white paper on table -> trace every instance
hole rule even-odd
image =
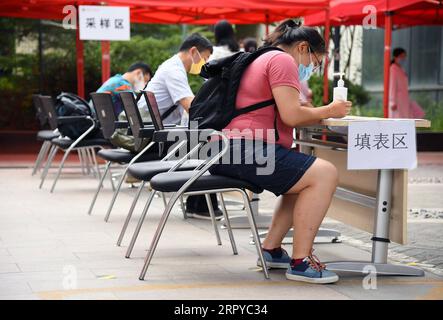
[[[356,121],[349,122],[348,137],[348,155],[347,168],[350,170],[373,169],[414,169],[417,165],[415,120],[383,119],[384,120]]]

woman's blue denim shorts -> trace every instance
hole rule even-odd
[[[278,196],[284,194],[296,184],[316,159],[316,157],[288,149],[278,144],[268,144],[260,140],[235,139],[231,139],[229,149],[223,158],[209,169],[212,174],[222,175],[246,181],[271,192]],[[212,142],[218,145],[220,142]]]

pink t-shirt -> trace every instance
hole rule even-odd
[[[248,67],[243,75],[237,96],[236,105],[238,109],[273,98],[272,93],[272,89],[279,86],[290,86],[300,91],[300,84],[298,76],[298,67],[293,59],[289,54],[276,50],[265,53],[258,58]],[[274,116],[277,109],[272,105],[267,107],[241,115],[233,119],[224,130],[229,138],[236,138],[243,137],[249,139],[262,139],[266,141],[279,144],[287,148],[291,148],[293,137],[293,128],[288,126],[283,123],[277,110],[277,127],[279,136],[279,140],[275,142],[274,125]]]

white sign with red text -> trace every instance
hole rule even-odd
[[[79,16],[80,36],[80,40],[130,40],[130,11],[129,7],[101,6],[79,6]]]

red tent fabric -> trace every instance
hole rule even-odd
[[[269,23],[282,20],[286,18],[292,18],[327,10],[329,6],[329,0],[191,0],[111,0],[107,1],[87,0],[22,0],[6,1],[2,0],[0,4],[0,17],[10,17],[60,20],[64,18],[63,7],[69,5],[93,5],[124,6],[130,7],[131,23],[182,24],[213,24],[222,19],[226,19],[235,24],[246,24]],[[84,96],[83,73],[83,46],[77,35],[77,64],[78,92],[80,96]],[[102,78],[106,80],[109,75],[109,44],[102,42]],[[325,29],[325,39],[328,43],[329,35],[329,25]],[[325,76],[324,83],[327,84],[327,60],[325,66]],[[328,91],[325,89],[324,100],[327,100]]]
[[[330,7],[330,23],[335,26],[350,25],[362,25],[363,19],[367,16],[369,11],[364,12],[364,8],[369,5],[375,7],[377,12],[377,17],[376,21],[378,27],[384,27],[385,23],[385,12],[394,12],[392,16],[392,23],[397,28],[418,25],[439,25],[443,24],[443,0],[347,0],[331,0]],[[306,25],[323,25],[325,21],[325,12],[320,12],[306,16],[304,21]]]
[[[328,7],[329,0],[268,0],[264,1],[256,0],[162,0],[112,0],[104,2],[110,6],[130,6],[131,22],[140,23],[173,24],[213,24],[222,19],[227,19],[234,24],[243,24],[266,23],[282,20],[286,18],[302,16],[320,11]],[[88,0],[67,1],[63,0],[17,0],[13,1],[0,1],[0,16],[11,17],[61,20],[64,16],[63,7],[67,5],[102,5],[104,1]]]

